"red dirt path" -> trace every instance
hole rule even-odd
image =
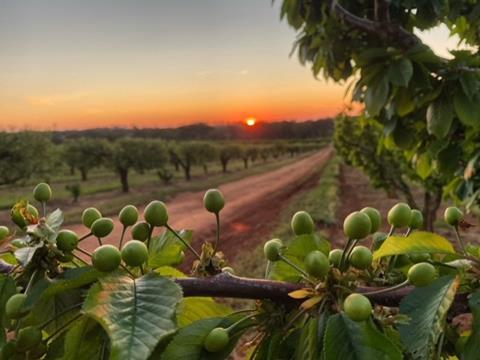
[[[333,149],[328,147],[308,157],[270,172],[247,177],[239,180],[224,184],[220,188],[226,198],[226,205],[221,213],[222,235],[219,250],[223,251],[227,256],[234,256],[238,247],[260,241],[263,236],[267,236],[274,226],[280,212],[287,204],[290,197],[311,186],[333,153]],[[203,240],[213,240],[215,233],[215,224],[214,215],[206,211],[203,207],[203,197],[204,191],[180,193],[167,203],[171,226],[177,229],[192,229],[194,233],[193,246],[198,249]],[[118,244],[122,228],[118,218],[114,217],[115,230],[109,237],[102,239],[104,243]],[[99,245],[96,239],[89,239],[82,242],[82,248],[91,251]],[[69,227],[80,234],[86,233],[86,228],[81,225],[74,225]]]

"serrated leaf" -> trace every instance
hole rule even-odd
[[[211,353],[205,350],[203,345],[206,337],[210,331],[217,327],[227,327],[232,324],[232,320],[221,318],[211,318],[197,321],[184,328],[180,329],[167,347],[162,355],[161,360],[190,360],[194,359],[199,360],[218,360],[227,358],[227,357],[233,349],[236,341],[235,339],[231,339],[229,346],[224,350],[217,353]]]
[[[413,74],[413,68],[412,64],[410,60],[405,58],[402,58],[392,63],[389,68],[388,73],[388,77],[390,82],[395,85],[400,86],[407,87],[410,80]]]
[[[196,321],[207,318],[220,317],[224,317],[232,313],[232,310],[229,306],[215,302],[212,298],[204,297],[190,297],[186,298],[183,298],[177,309],[177,323],[179,327],[184,327]]]
[[[181,259],[181,252],[185,250],[185,246],[169,231],[166,231],[159,236],[152,238],[150,243],[148,265],[153,268],[171,265],[177,265]],[[182,230],[177,233],[188,243],[192,242],[193,233],[191,230]]]
[[[328,255],[330,244],[324,239],[316,235],[300,235],[293,240],[283,252],[283,255],[300,267],[304,269],[304,259],[311,251],[318,250]],[[300,281],[302,278],[298,271],[282,261],[278,261],[273,264],[269,273],[269,278],[277,280],[296,282]]]
[[[403,299],[400,304],[400,313],[409,316],[410,322],[406,325],[400,325],[398,326],[402,340],[407,350],[414,359],[429,359],[432,351],[440,336],[443,331],[446,315],[454,299],[459,283],[457,279],[453,276],[445,276],[438,279],[428,286],[420,288],[416,288]]]
[[[458,117],[463,124],[467,126],[476,127],[480,126],[480,116],[479,118],[480,110],[480,105],[477,101],[468,99],[468,97],[462,92],[458,91],[454,97],[454,105],[455,111]]]
[[[104,359],[108,359],[108,336],[100,325],[92,319],[87,317],[83,317],[75,322],[65,335],[65,351],[62,360],[81,360]]]
[[[24,305],[24,309],[30,309],[38,300],[45,300],[58,294],[80,288],[95,282],[102,274],[91,266],[85,266],[85,267],[69,269],[64,272],[59,276],[54,279],[50,279],[44,278],[36,282],[32,288]]]
[[[432,253],[455,254],[455,251],[451,243],[445,238],[437,234],[421,231],[415,231],[407,237],[397,236],[391,236],[384,241],[378,250],[374,252],[373,259],[377,260],[382,257],[396,255],[418,253],[427,253],[434,254]]]
[[[377,329],[371,320],[360,322],[355,322],[349,319],[344,313],[334,315],[330,316],[327,325],[324,341],[324,356],[325,360],[335,360],[339,359],[346,360],[369,360],[373,359],[378,360],[402,360],[402,354],[394,344],[382,333]]]
[[[310,317],[302,327],[301,332],[300,338],[298,344],[296,348],[295,359],[298,360],[317,360],[319,352],[318,347],[319,343],[318,334],[319,320],[315,317]]]
[[[476,290],[471,296],[469,300],[469,307],[471,311],[473,316],[472,331],[465,345],[464,350],[462,354],[462,360],[473,360],[477,359],[480,352],[480,290]]]
[[[389,92],[389,85],[387,80],[384,78],[378,82],[374,85],[370,85],[367,90],[365,96],[365,103],[367,111],[370,116],[374,116],[378,115],[384,106],[387,100]]]
[[[430,104],[427,110],[427,129],[430,134],[434,135],[437,139],[442,139],[446,137],[451,127],[454,115],[450,102],[445,99],[440,99]]]
[[[162,339],[176,330],[175,320],[175,308],[182,298],[181,288],[171,280],[153,273],[149,273],[140,278],[134,279],[117,273],[103,278],[90,289],[84,304],[84,312],[100,323],[109,335],[111,342],[111,360],[129,359],[134,360],[146,360]]]

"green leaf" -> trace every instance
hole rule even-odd
[[[464,360],[473,360],[477,359],[480,352],[480,290],[476,290],[471,296],[469,300],[469,306],[473,316],[472,331],[466,343],[461,359]]]
[[[416,165],[416,171],[420,178],[424,180],[428,178],[430,176],[434,169],[432,165],[432,162],[428,153],[423,153],[417,157],[415,165]]]
[[[480,110],[480,105],[477,101],[473,101],[469,100],[467,96],[462,92],[458,91],[454,97],[454,107],[457,115],[462,123],[467,126],[476,127],[480,126],[480,116],[479,118]]]
[[[170,265],[177,265],[181,258],[181,251],[185,251],[185,247],[170,231],[166,231],[159,236],[151,239],[149,254],[148,265],[153,268]],[[182,230],[178,233],[185,241],[189,243],[192,241],[193,233],[191,230]]]
[[[430,359],[430,355],[438,341],[439,337],[442,333],[447,313],[454,299],[458,286],[458,280],[453,276],[445,276],[438,279],[428,286],[420,288],[416,288],[403,299],[400,304],[400,313],[409,317],[411,321],[406,325],[399,325],[399,329],[402,340],[408,352],[416,359]]]
[[[215,302],[212,298],[204,297],[190,297],[186,298],[183,298],[177,309],[177,323],[179,327],[184,327],[196,321],[207,318],[220,317],[224,317],[232,313],[232,309],[229,306]]]
[[[412,97],[410,92],[405,88],[399,88],[395,97],[394,96],[394,101],[395,107],[397,114],[401,117],[405,116],[412,112],[415,108],[415,103]]]
[[[448,134],[451,127],[454,115],[453,110],[449,101],[445,99],[440,99],[430,104],[427,110],[427,128],[428,132],[434,136],[439,139],[445,138]]]
[[[415,231],[407,237],[399,236],[392,236],[386,239],[377,251],[374,252],[373,259],[377,261],[380,257],[395,255],[417,253],[434,253],[455,254],[455,251],[451,243],[445,238],[437,234],[421,231]]]
[[[384,78],[374,85],[369,85],[365,95],[365,103],[367,111],[370,116],[377,116],[380,112],[384,106],[387,100],[389,91],[389,85],[387,80]]]
[[[83,317],[75,322],[66,335],[64,344],[65,344],[63,360],[81,360],[104,359],[108,358],[108,336],[100,325],[95,321],[87,317]]]
[[[398,348],[381,332],[375,326],[371,320],[362,322],[355,322],[350,319],[343,313],[330,316],[327,325],[324,342],[324,356],[325,360],[335,360],[339,359],[346,360],[369,360],[373,359],[378,360],[402,360],[402,355]]]
[[[478,93],[480,87],[480,83],[477,74],[466,73],[462,73],[459,78],[462,89],[465,94],[470,100],[474,100],[474,96]]]
[[[45,300],[58,294],[80,288],[95,282],[101,275],[101,273],[91,266],[86,266],[84,267],[71,269],[67,270],[59,276],[53,280],[44,278],[35,283],[24,305],[24,309],[30,309],[38,300]]]
[[[395,85],[400,86],[407,87],[410,80],[413,74],[413,68],[412,64],[410,60],[405,58],[396,61],[391,64],[388,71],[388,78],[391,83]]]
[[[300,339],[298,344],[296,348],[295,359],[298,360],[318,360],[318,345],[320,342],[318,338],[318,334],[319,320],[315,317],[310,317],[302,327],[301,332]]]
[[[7,320],[5,314],[5,307],[6,303],[10,297],[17,293],[15,280],[11,277],[6,275],[0,275],[0,320],[3,327],[7,327]]]
[[[161,359],[164,360],[214,360],[218,359],[218,360],[227,358],[235,346],[236,339],[231,339],[229,346],[224,350],[217,353],[210,353],[204,349],[203,344],[206,337],[210,331],[217,327],[227,327],[232,324],[232,321],[228,319],[218,318],[210,318],[197,321],[179,330],[177,334],[166,348]]]
[[[330,243],[325,239],[316,235],[302,235],[296,237],[283,252],[283,255],[300,267],[304,269],[304,258],[311,252],[315,250],[319,250],[327,255],[330,250]],[[298,271],[294,269],[283,261],[278,261],[273,264],[269,273],[269,278],[277,280],[296,282],[300,281],[302,278]]]
[[[134,360],[143,360],[147,359],[159,341],[169,334],[175,331],[176,327],[174,319],[176,306],[182,297],[181,290],[177,284],[171,280],[154,273],[150,273],[140,278],[134,279],[117,273],[103,278],[90,289],[84,304],[84,310],[86,314],[92,317],[100,323],[109,335],[111,342],[111,360],[129,359]]]

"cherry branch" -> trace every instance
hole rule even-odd
[[[333,12],[347,23],[356,28],[376,36],[381,36],[397,44],[403,48],[408,49],[420,43],[421,43],[420,39],[400,26],[392,23],[386,18],[380,19],[383,21],[373,21],[367,18],[363,18],[353,14],[337,2],[335,0],[331,2],[331,10]],[[386,15],[387,8],[385,11],[385,5],[382,10],[384,18]]]

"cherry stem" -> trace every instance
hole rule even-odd
[[[46,207],[46,202],[44,201],[41,202],[42,207],[43,217],[46,217],[47,208]]]
[[[385,293],[387,293],[404,287],[408,285],[409,285],[409,281],[407,280],[403,282],[394,286],[373,291],[369,292],[366,292],[360,293],[365,296],[374,295]]]
[[[134,280],[136,277],[125,265],[121,264],[120,265]]]
[[[90,257],[90,258],[92,257],[92,253],[89,252],[85,250],[80,248],[77,245],[76,250],[77,250],[86,255]]]
[[[103,245],[102,241],[100,237],[97,237],[98,242],[101,247]]]
[[[343,271],[344,264],[345,260],[345,257],[346,253],[350,246],[353,240],[349,238],[346,243],[343,249],[343,250],[339,265],[339,268]]]
[[[217,212],[215,213],[216,223],[216,238],[214,248],[214,254],[216,253],[217,247],[219,243],[220,239],[220,222],[219,213]]]
[[[125,227],[127,226],[123,226],[123,227],[120,239],[119,248],[121,250],[124,239],[125,233],[127,228]]]
[[[44,328],[52,322],[56,320],[67,313],[81,306],[82,306],[83,303],[78,303],[74,305],[65,309],[56,315],[39,326],[39,328],[43,329]]]
[[[387,238],[392,236],[395,230],[395,227],[392,225],[388,234],[387,233]]]
[[[78,241],[79,242],[83,241],[84,240],[93,235],[91,232],[81,237]]]
[[[72,253],[73,257],[80,261],[86,265],[89,265],[87,262],[75,254]]]
[[[28,295],[28,293],[30,290],[36,277],[38,273],[38,269],[35,269],[31,275],[29,281],[25,290],[25,294]]]
[[[238,321],[234,323],[225,329],[227,332],[231,332],[234,328],[243,322],[249,319],[256,317],[258,314],[256,313],[254,314],[253,314],[246,316]]]
[[[149,231],[147,239],[147,248],[150,249],[150,244],[154,228],[154,226],[153,225],[149,225]]]
[[[49,336],[45,339],[46,344],[47,343],[53,338],[64,331],[64,330],[74,322],[79,319],[82,315],[81,313],[80,313],[68,321]]]
[[[172,228],[171,228],[169,224],[166,224],[165,227],[175,235],[190,251],[196,256],[198,260],[201,260],[201,257],[193,247],[187,242]]]
[[[301,268],[295,264],[290,260],[286,257],[280,254],[279,253],[279,258],[287,264],[296,270],[303,275],[305,280],[309,282],[310,284],[315,285],[316,285],[316,283],[310,279],[309,275]]]
[[[411,233],[413,229],[410,227],[409,227],[404,235],[404,237],[408,237]]]
[[[454,227],[456,239],[461,248],[462,251],[465,256],[467,255],[463,241],[461,237],[458,229],[458,225],[454,226]]]

